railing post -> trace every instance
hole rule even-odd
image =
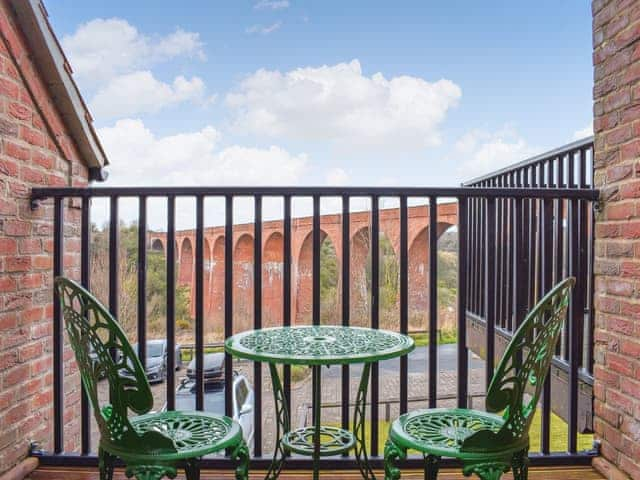
[[[341,303],[342,311],[342,326],[349,326],[350,322],[350,200],[348,195],[342,195],[342,267],[341,281],[342,287]],[[349,429],[349,409],[350,387],[350,372],[349,365],[342,365],[342,376],[341,380],[342,392],[342,401],[341,416],[343,429]]]
[[[258,329],[262,328],[262,221],[262,197],[257,194],[254,198],[254,272],[254,328]],[[255,361],[253,372],[255,414],[254,421],[254,455],[258,457],[262,455],[262,363]]]
[[[487,222],[485,230],[486,237],[485,244],[485,262],[484,315],[486,327],[485,383],[487,390],[493,377],[495,350],[495,310],[496,300],[495,251],[496,247],[495,238],[496,233],[495,204],[495,199],[489,197],[486,201]]]
[[[439,340],[438,317],[437,273],[437,211],[437,197],[431,196],[429,199],[429,309],[429,335],[428,358],[428,386],[429,408],[435,408],[437,403],[437,387],[438,377],[437,358],[438,354],[437,349]]]
[[[63,354],[64,340],[60,300],[54,289],[53,308],[53,404],[54,426],[54,452],[58,454],[63,452],[64,448],[64,362]],[[54,198],[53,238],[54,242],[53,271],[54,279],[63,274],[64,256],[64,216],[63,207],[64,197]]]
[[[375,195],[371,197],[372,206],[371,211],[371,236],[370,240],[371,256],[371,328],[375,329],[379,328],[379,196]],[[379,370],[379,364],[376,362],[372,364],[371,373],[371,455],[376,457],[379,453],[378,443],[379,433]]]
[[[176,274],[175,270],[176,262],[176,241],[175,218],[175,196],[171,195],[167,197],[167,226],[166,259],[166,282],[167,286],[166,295],[166,325],[167,347],[167,384],[166,393],[167,409],[171,411],[175,409],[175,341],[175,286]]]
[[[196,410],[204,410],[204,347],[203,343],[204,339],[204,196],[198,195],[196,199],[195,264],[195,354],[196,406]]]
[[[459,408],[465,408],[466,404],[468,387],[468,352],[466,344],[466,307],[468,278],[467,273],[467,237],[468,231],[467,227],[468,217],[467,213],[468,197],[458,197],[458,240],[458,285],[457,330],[458,328],[457,357],[458,374],[457,381],[457,399]]]
[[[233,334],[233,227],[233,223],[234,199],[233,195],[229,194],[225,196],[225,220],[224,279],[224,335],[225,339]],[[225,415],[232,416],[232,389],[233,361],[231,355],[225,352]]]
[[[400,283],[399,287],[400,309],[400,332],[404,334],[408,334],[408,208],[406,196],[400,196],[400,237],[399,241],[400,267]],[[407,412],[408,406],[408,356],[402,356],[400,359],[400,413],[403,414]]]
[[[81,227],[81,283],[84,288],[90,290],[90,206],[91,200],[88,198],[82,198]],[[91,450],[91,415],[88,395],[83,383],[80,381],[82,390],[81,403],[81,451],[83,455],[89,454]]]

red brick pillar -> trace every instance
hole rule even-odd
[[[594,463],[610,478],[640,478],[640,5],[637,0],[595,0],[592,5],[593,15],[594,81],[595,181],[601,190],[602,208],[596,220],[595,267],[595,306],[596,310],[594,407],[596,436],[600,439],[604,461],[599,459]]]

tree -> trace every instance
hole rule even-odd
[[[338,290],[339,276],[337,256],[334,246],[327,236],[321,244],[320,257],[320,284],[321,314],[321,323],[326,324],[335,323],[338,314],[339,300]]]
[[[135,222],[128,225],[120,223],[119,230],[117,273],[119,282],[118,309],[115,315],[131,340],[137,336],[138,254],[138,226]],[[147,328],[150,336],[162,336],[165,330],[167,293],[166,270],[166,256],[161,252],[147,250],[146,274]],[[91,267],[91,289],[104,304],[108,306],[109,286],[109,225],[100,228],[93,224],[90,249]],[[190,315],[189,300],[189,289],[185,286],[177,286],[175,292],[175,313],[176,325],[190,326],[194,323]]]

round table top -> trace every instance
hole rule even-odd
[[[408,354],[415,348],[413,339],[406,335],[385,330],[359,327],[325,326],[295,326],[267,328],[243,332],[230,337],[225,342],[225,350],[234,356],[261,362],[306,365],[318,365],[366,363],[384,360]]]

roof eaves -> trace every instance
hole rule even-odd
[[[92,118],[86,105],[72,76],[72,69],[49,22],[47,11],[40,0],[8,0],[16,13],[16,18],[24,34],[29,45],[32,57],[45,82],[49,89],[53,101],[69,129],[83,160],[90,169],[99,169],[109,164],[108,160],[92,123]],[[94,170],[93,176],[100,175]]]

